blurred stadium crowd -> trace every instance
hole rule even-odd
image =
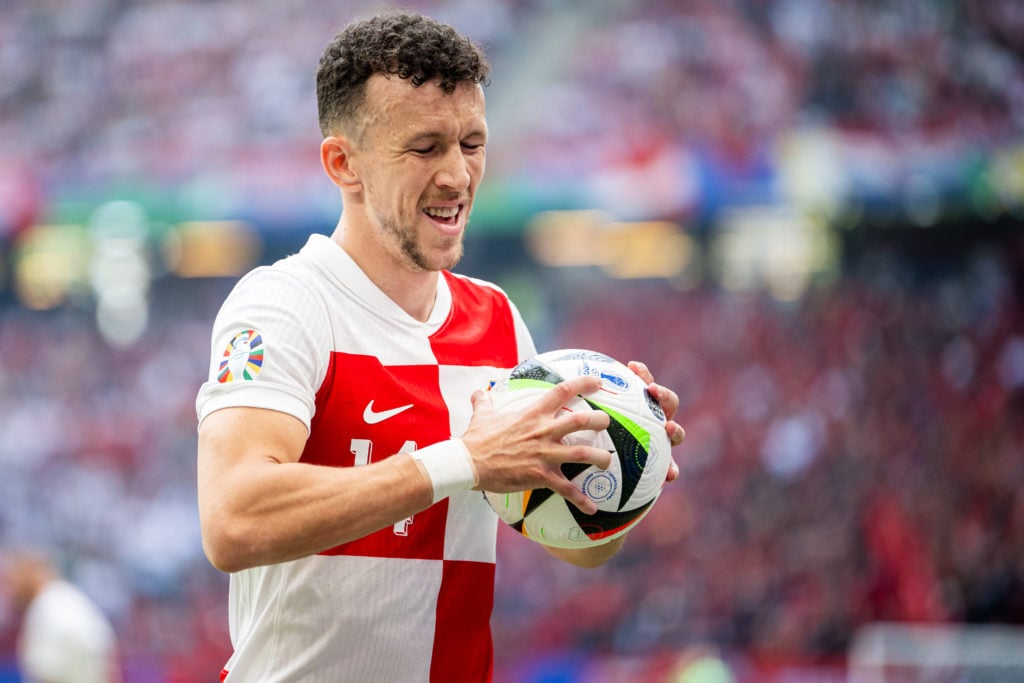
[[[976,250],[957,273],[915,282],[911,266],[885,249],[867,257],[858,271],[788,307],[761,296],[744,297],[706,290],[684,293],[657,286],[578,288],[578,305],[559,333],[554,345],[598,348],[618,357],[649,359],[660,380],[681,391],[680,415],[689,435],[678,455],[684,473],[678,485],[669,487],[644,523],[631,533],[621,559],[586,575],[540,563],[512,540],[500,545],[498,631],[512,661],[555,644],[616,653],[669,653],[708,643],[744,655],[733,661],[739,676],[777,665],[840,666],[854,631],[871,621],[1024,622],[1024,239],[1009,251]]]
[[[837,669],[857,627],[875,619],[1024,623],[1024,256],[1018,228],[1002,246],[966,250],[942,272],[927,272],[926,255],[870,250],[800,299],[783,304],[757,293],[725,293],[709,281],[685,291],[663,281],[619,282],[544,272],[537,281],[562,294],[547,301],[543,345],[595,348],[624,360],[641,359],[682,396],[679,418],[689,435],[678,455],[683,471],[612,564],[588,573],[540,559],[542,551],[511,533],[501,535],[494,629],[500,675],[519,682],[568,662],[567,680],[597,680],[576,657],[598,653],[639,659],[628,680],[652,679],[688,647],[717,647],[741,679],[781,664]],[[833,0],[575,2],[546,0],[422,0],[405,4],[452,22],[487,46],[497,69],[488,96],[493,133],[488,184],[529,188],[531,196],[569,193],[579,205],[598,205],[623,218],[671,218],[713,223],[713,209],[727,203],[805,199],[816,210],[857,192],[866,205],[884,193],[962,194],[972,221],[1024,219],[1024,133],[1024,8],[1015,0],[868,2]],[[165,189],[200,218],[244,217],[261,229],[291,222],[329,231],[336,207],[318,165],[312,70],[332,30],[381,4],[223,0],[161,2],[18,0],[0,3],[0,244],[54,218],[55,204],[98,205],[107,190],[129,180]],[[53,311],[29,311],[0,292],[0,547],[39,544],[58,550],[70,577],[96,598],[118,626],[129,681],[210,681],[227,657],[226,582],[202,557],[195,506],[195,391],[206,376],[210,324],[231,280],[164,277],[150,290],[150,323],[139,343],[114,349],[96,329],[88,300],[72,300]],[[825,132],[844,142],[826,148],[844,157],[844,178],[817,170],[818,154],[790,158],[809,165],[788,191],[774,154],[794,128]],[[16,623],[0,619],[0,664],[12,655]],[[896,220],[929,226],[942,218],[917,204]],[[487,230],[486,211],[470,229]]]
[[[496,69],[489,92],[490,176],[529,190],[519,204],[555,196],[612,209],[625,219],[694,215],[706,219],[721,203],[789,199],[827,208],[837,195],[866,202],[890,193],[937,195],[965,192],[983,211],[1008,198],[1024,203],[1024,177],[1017,155],[988,169],[982,153],[1019,151],[1024,115],[1024,17],[1016,0],[865,2],[834,0],[639,0],[635,2],[523,0],[418,0],[407,4],[452,22],[486,46]],[[207,219],[242,215],[294,225],[311,212],[321,219],[337,210],[324,191],[316,157],[319,134],[315,124],[312,69],[328,36],[353,17],[387,5],[365,0],[340,6],[307,0],[286,3],[239,0],[124,2],[112,0],[43,0],[0,3],[0,233],[24,229],[64,196],[78,200],[111,184],[151,184]]]
[[[6,503],[0,513],[0,547],[46,548],[54,553],[61,569],[112,617],[120,639],[128,681],[205,681],[215,676],[226,659],[229,644],[225,610],[226,580],[209,566],[202,553],[195,499],[196,382],[205,380],[209,350],[209,325],[225,287],[193,281],[186,287],[165,286],[153,303],[153,323],[135,348],[115,350],[101,337],[88,311],[64,310],[41,314],[7,306],[0,311],[0,415],[0,458],[6,474],[0,480],[0,495]],[[0,628],[0,661],[12,659],[18,623],[5,613]]]
[[[684,474],[664,495],[615,562],[587,573],[542,558],[543,552],[512,532],[500,536],[495,630],[500,671],[521,673],[542,654],[593,653],[651,657],[650,667],[688,646],[715,645],[728,655],[737,672],[773,664],[839,666],[854,630],[873,620],[1024,623],[1024,311],[1021,295],[1024,252],[978,251],[958,273],[917,283],[907,275],[907,264],[881,257],[833,285],[814,290],[797,305],[703,288],[687,292],[654,283],[577,284],[571,295],[577,302],[550,345],[601,349],[620,358],[642,358],[683,397],[679,415],[689,434],[678,455]],[[0,313],[3,394],[0,399],[0,450],[6,475],[0,479],[0,526],[5,544],[44,544],[59,550],[74,580],[88,590],[118,623],[131,680],[207,680],[226,654],[226,584],[201,555],[194,501],[194,390],[205,375],[209,322],[227,283],[215,280],[167,283],[154,300],[154,323],[133,349],[112,350],[80,311],[28,312],[9,306]],[[0,641],[10,653],[13,623]]]

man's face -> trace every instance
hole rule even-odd
[[[461,259],[463,238],[476,190],[484,173],[487,132],[484,97],[480,85],[461,82],[450,96],[432,82],[415,87],[406,80],[376,74],[367,82],[363,134],[350,163],[362,179],[367,215],[388,254],[401,266],[417,271],[451,269]]]

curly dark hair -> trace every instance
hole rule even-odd
[[[337,128],[358,125],[357,116],[365,98],[366,83],[371,76],[377,73],[408,79],[414,86],[436,81],[445,92],[451,94],[459,83],[468,82],[486,85],[490,68],[482,48],[450,26],[416,13],[395,11],[352,23],[339,32],[323,51],[316,76],[319,125],[324,136],[332,134]]]

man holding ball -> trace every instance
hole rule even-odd
[[[312,235],[299,253],[243,276],[223,305],[214,324],[209,379],[199,391],[198,493],[204,548],[213,565],[231,574],[229,605],[233,654],[220,677],[228,681],[489,681],[493,662],[489,622],[493,600],[496,518],[479,491],[509,492],[548,487],[587,513],[597,508],[561,473],[563,462],[609,466],[607,450],[561,442],[569,432],[605,429],[609,418],[600,410],[558,414],[570,397],[595,391],[599,380],[584,376],[558,384],[542,401],[520,412],[498,413],[483,389],[537,351],[520,315],[504,293],[489,283],[454,274],[475,193],[484,173],[487,130],[483,89],[490,69],[480,48],[448,26],[417,14],[389,13],[346,26],[324,50],[317,75],[322,166],[343,197],[343,212],[332,236]],[[632,363],[668,416],[666,430],[674,445],[682,441],[683,429],[672,420],[679,398],[656,383],[644,365]],[[550,552],[581,566],[598,566],[619,550],[621,538],[598,547]]]

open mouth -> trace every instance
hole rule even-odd
[[[434,222],[447,227],[453,227],[457,225],[463,208],[462,203],[454,206],[438,207],[427,207],[422,210]]]

